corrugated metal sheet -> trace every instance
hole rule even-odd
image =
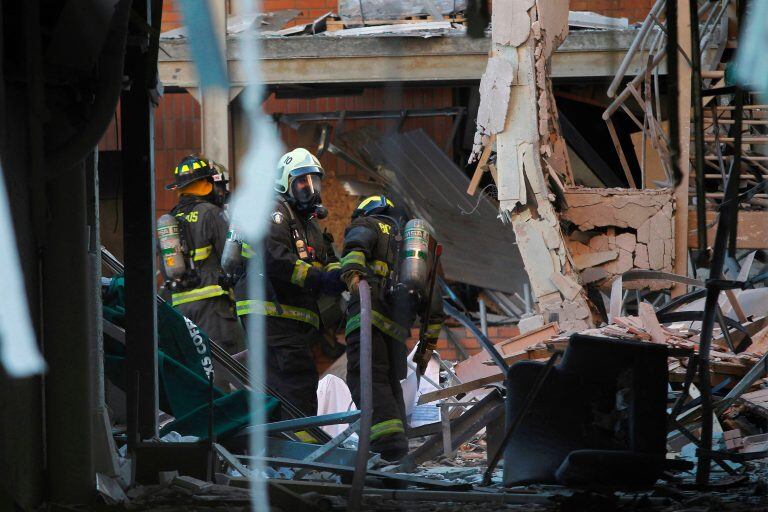
[[[428,220],[435,229],[437,238],[444,247],[442,262],[448,279],[509,293],[521,293],[527,278],[511,225],[502,224],[497,217],[498,209],[489,199],[468,196],[466,192],[470,179],[460,170],[423,130],[416,130],[403,134],[397,134],[367,143],[362,149],[365,158],[380,167],[379,171],[387,182],[393,196],[406,204],[413,214]]]

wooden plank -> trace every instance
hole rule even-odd
[[[504,381],[504,374],[494,366],[494,373],[487,376],[457,385],[448,387],[431,392],[423,394],[419,397],[418,403],[419,405],[454,396],[471,392],[493,383]],[[548,349],[544,348],[543,349],[522,351],[505,357],[505,362],[510,365],[518,361],[544,359],[548,357],[551,353]]]
[[[630,188],[637,188],[627,162],[626,157],[622,148],[612,120],[609,118],[606,122],[611,138],[620,160],[621,165]]]
[[[687,275],[688,269],[688,249],[685,238],[689,223],[689,209],[686,207],[689,203],[690,148],[691,124],[691,96],[692,70],[685,55],[691,55],[691,17],[687,2],[683,3],[678,0],[678,15],[677,38],[680,51],[677,54],[678,76],[670,78],[677,80],[678,96],[678,125],[679,129],[678,160],[679,167],[682,177],[679,185],[675,188],[674,193],[676,208],[673,220],[674,226],[675,246],[674,273],[681,275]],[[672,298],[686,293],[687,286],[680,284],[674,284],[671,291]],[[696,216],[692,215],[694,222]]]
[[[483,173],[487,170],[486,166],[489,158],[494,146],[496,137],[493,133],[489,138],[487,145],[485,146],[479,159],[474,173],[467,189],[467,194],[473,196],[481,180]]]
[[[644,188],[659,188],[654,182],[664,182],[668,179],[662,163],[662,158],[658,150],[655,146],[658,143],[652,140],[652,134],[648,133],[645,139],[645,166],[644,173],[645,179]],[[636,154],[637,161],[642,163],[643,141],[643,134],[641,130],[640,132],[629,134]],[[668,131],[668,121],[664,121],[661,125],[663,130]]]
[[[743,323],[747,321],[747,317],[740,304],[736,296],[734,291],[729,289],[724,291],[740,323],[744,324]]]
[[[658,343],[665,343],[668,338],[661,326],[657,318],[656,314],[652,305],[646,302],[641,302],[639,305],[639,316],[643,323],[643,327],[651,336],[651,341]]]
[[[591,253],[576,254],[572,256],[573,262],[576,267],[581,270],[592,267],[614,260],[618,257],[618,252],[615,250],[608,250],[610,251],[590,252]]]
[[[581,286],[575,281],[573,279],[558,272],[554,272],[550,274],[550,280],[557,288],[563,296],[565,298],[572,301],[581,293]]]
[[[419,405],[454,396],[459,394],[466,393],[479,389],[489,384],[504,381],[504,376],[502,372],[496,371],[495,373],[481,378],[454,386],[448,387],[428,393],[422,394],[419,398],[418,403]],[[521,357],[521,361],[527,359],[527,354],[525,357]]]
[[[514,354],[524,350],[531,346],[548,340],[559,333],[559,327],[556,321],[544,325],[538,328],[499,343],[496,346],[500,353],[505,356]],[[487,354],[483,356],[487,360]]]
[[[738,249],[764,249],[768,248],[768,211],[738,211],[737,246]],[[697,247],[697,235],[695,222],[696,220],[695,215],[691,215],[688,220],[688,247],[693,248]],[[710,246],[714,243],[714,234],[716,229],[716,225],[707,228],[707,245]],[[716,218],[716,212],[707,210],[706,217],[707,226],[713,225]]]

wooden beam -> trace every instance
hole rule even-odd
[[[504,372],[498,371],[494,373],[477,379],[423,394],[419,398],[418,403],[419,405],[454,396],[471,392],[496,382],[500,382],[504,380]],[[535,348],[521,351],[504,357],[504,361],[509,365],[519,361],[547,359],[553,352],[546,348]]]
[[[479,159],[475,170],[467,190],[468,195],[474,196],[483,174],[487,169],[487,163],[491,153],[495,144],[496,135],[492,133]]]
[[[738,211],[737,249],[768,249],[768,211]],[[708,211],[706,217],[708,229],[707,230],[707,243],[709,247],[714,241],[714,234],[716,229],[716,225],[711,225],[715,222],[716,216],[716,212],[712,211]],[[697,246],[697,236],[695,222],[695,215],[690,215],[688,221],[688,247],[693,248]]]
[[[691,55],[691,25],[690,12],[688,0],[669,0],[678,2],[678,25],[677,36],[680,52],[677,52],[678,58],[678,85],[679,159],[679,165],[682,176],[681,182],[674,192],[676,208],[674,219],[675,237],[675,251],[674,272],[679,275],[688,275],[688,246],[685,235],[689,225],[689,199],[688,195],[690,168],[691,100],[691,80],[692,72],[687,60],[682,54]],[[687,289],[685,285],[675,284],[671,291],[672,296],[676,297],[685,293]]]

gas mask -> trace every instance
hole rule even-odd
[[[221,166],[217,166],[215,170],[219,171],[211,177],[213,184],[213,202],[224,209],[229,201],[230,190],[229,189],[229,179],[228,172]]]
[[[312,215],[320,219],[327,217],[328,211],[322,204],[321,196],[322,182],[321,176],[314,174],[304,174],[291,180],[289,190],[289,196],[299,212]]]

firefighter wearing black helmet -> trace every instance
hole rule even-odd
[[[174,181],[164,188],[177,191],[179,198],[178,204],[171,210],[171,215],[177,220],[180,233],[189,256],[184,279],[166,281],[166,286],[170,291],[172,305],[201,328],[209,337],[221,345],[230,353],[237,353],[245,349],[243,329],[235,313],[234,305],[228,292],[219,285],[221,255],[226,238],[229,223],[223,207],[226,198],[227,176],[223,167],[198,155],[190,155],[181,160],[174,170]]]
[[[247,279],[241,277],[234,286],[238,313],[245,324],[250,315],[258,314],[266,316],[267,352],[267,384],[307,415],[317,415],[317,391],[318,376],[311,347],[315,342],[322,341],[322,323],[317,302],[321,295],[339,296],[345,287],[340,278],[340,265],[331,246],[332,238],[319,227],[317,220],[328,215],[322,204],[320,195],[324,171],[318,159],[304,148],[298,148],[282,156],[279,162],[277,177],[274,187],[277,193],[275,206],[270,218],[270,230],[264,241],[266,284],[266,296],[262,298],[247,289]],[[243,244],[243,255],[247,258],[253,255],[251,246]]]
[[[385,460],[396,462],[407,454],[408,442],[405,432],[405,408],[400,381],[407,376],[407,353],[405,342],[416,317],[425,313],[427,309],[424,304],[415,304],[391,294],[393,275],[397,264],[405,218],[404,213],[396,208],[392,201],[382,195],[365,198],[353,213],[352,220],[346,230],[341,261],[343,278],[352,296],[347,308],[346,338],[347,350],[347,383],[357,404],[360,398],[360,303],[358,289],[359,280],[364,277],[370,285],[372,305],[372,341],[373,419],[370,436],[372,451],[379,453]],[[425,340],[434,344],[442,327],[443,316],[439,297],[435,294],[429,316]]]

